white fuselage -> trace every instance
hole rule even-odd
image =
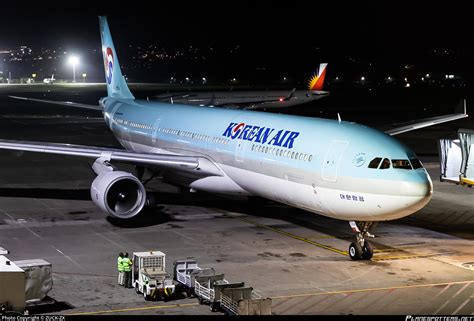
[[[386,169],[368,168],[369,162],[376,157],[398,160],[414,159],[416,155],[393,138],[374,130],[357,124],[321,119],[246,111],[134,101],[124,103],[107,97],[103,102],[106,122],[121,144],[127,149],[139,152],[187,155],[200,155],[212,161],[222,172],[221,176],[193,177],[170,171],[168,177],[193,189],[216,193],[250,195],[259,196],[330,217],[346,220],[367,221],[391,220],[409,215],[424,207],[430,200],[432,193],[431,180],[424,168],[404,169],[391,167]]]

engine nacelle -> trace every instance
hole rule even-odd
[[[124,219],[133,217],[141,211],[146,202],[146,192],[144,187],[138,178],[129,173],[121,171],[104,171],[95,178],[91,186],[91,197],[93,202],[103,211],[115,217]]]

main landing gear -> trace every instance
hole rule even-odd
[[[352,260],[370,260],[373,255],[373,249],[371,243],[365,238],[372,238],[375,236],[368,231],[372,229],[377,225],[378,222],[360,222],[350,221],[349,223],[352,229],[356,234],[356,241],[351,243],[349,247],[349,255]]]

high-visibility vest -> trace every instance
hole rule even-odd
[[[119,272],[123,272],[124,271],[123,266],[123,259],[125,259],[119,256],[117,259],[117,264],[118,270]]]
[[[122,263],[123,271],[126,272],[132,271],[131,270],[130,266],[131,264],[131,260],[128,258],[124,258],[122,259]]]

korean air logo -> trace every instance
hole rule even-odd
[[[113,53],[112,49],[109,46],[106,50],[105,59],[105,68],[106,78],[107,84],[111,84],[112,79],[114,62]]]
[[[232,131],[232,133],[230,137],[233,139],[237,138],[238,137],[240,133],[240,129],[243,129],[245,127],[245,123],[241,123],[237,124]]]

